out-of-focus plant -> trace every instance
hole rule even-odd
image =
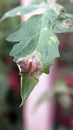
[[[0,21],[0,129],[4,130],[8,129],[6,130],[17,130],[15,129],[21,130],[22,128],[22,116],[21,118],[22,114],[21,109],[18,108],[20,103],[19,89],[20,85],[20,78],[18,74],[18,70],[16,65],[12,60],[12,59],[9,55],[10,51],[12,47],[12,45],[10,44],[5,40],[7,36],[15,30],[17,26],[18,23],[19,25],[20,19],[18,18],[14,18],[16,19],[8,19],[2,23]],[[19,4],[19,0],[11,0],[13,1],[7,0],[3,0],[1,1],[0,2],[0,16],[4,15],[2,14],[4,13],[10,9],[11,9]]]
[[[5,65],[1,62],[0,63],[0,110],[2,114],[2,110],[3,112],[6,108],[6,102],[5,101],[6,95],[8,91],[8,78],[6,74],[6,69],[7,69]]]

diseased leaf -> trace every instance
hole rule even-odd
[[[56,36],[50,28],[52,28],[51,22],[52,24],[53,22],[53,20],[52,19],[48,17],[48,12],[50,13],[50,7],[49,10],[47,10],[43,13],[45,14],[37,15],[32,17],[27,21],[20,25],[19,29],[8,37],[7,40],[13,42],[18,42],[18,44],[15,44],[13,47],[13,48],[10,53],[11,56],[14,57],[15,62],[19,65],[22,74],[23,70],[22,72],[23,68],[24,70],[24,76],[22,75],[22,85],[25,91],[25,93],[22,88],[23,95],[22,93],[22,102],[26,99],[34,87],[33,87],[34,85],[33,84],[35,80],[35,77],[37,77],[37,78],[44,72],[48,73],[50,71],[48,70],[50,66],[53,62],[54,58],[58,57],[59,55],[58,47],[59,43],[59,42]],[[35,74],[35,69],[31,69],[33,68],[33,65],[35,66],[34,68],[37,68],[37,65],[40,66],[40,70],[38,66],[38,69],[40,73],[38,73],[38,70]],[[27,82],[25,82],[25,76],[26,77],[27,81],[26,79]],[[34,59],[34,56],[36,60],[35,61],[31,59]],[[37,58],[38,60],[40,62],[37,62]],[[32,64],[33,62],[36,64]],[[28,85],[29,87],[29,88],[27,87]],[[29,81],[30,78],[30,83]],[[50,26],[49,24],[50,22]],[[52,14],[53,16],[53,13]],[[26,67],[27,66],[29,67]]]
[[[59,15],[53,27],[53,31],[56,33],[60,33],[73,32],[73,20],[72,22],[73,18],[73,15],[67,14],[64,13],[64,14]]]
[[[58,48],[59,42],[56,36],[52,31],[52,30],[49,29],[48,24],[48,14],[46,14],[42,15],[34,16],[31,18],[26,22],[25,21],[24,27],[22,24],[19,31],[18,32],[19,35],[17,35],[17,41],[19,41],[19,43],[14,46],[10,54],[12,56],[16,59],[13,59],[17,62],[21,60],[19,59],[23,59],[27,56],[31,54],[32,54],[35,50],[38,55],[40,54],[40,57],[43,62],[46,69],[48,69],[48,65],[49,67],[52,63],[54,59],[54,58],[59,56]],[[12,41],[15,40],[16,42],[16,35],[11,34],[10,38],[9,38],[10,40],[12,36]],[[14,34],[17,33],[16,31]],[[29,40],[28,38],[29,36]]]
[[[20,70],[21,76],[21,82],[22,86],[21,89],[22,105],[25,99],[26,100],[30,93],[33,89],[36,84],[37,84],[38,80],[37,80],[38,78],[43,72],[48,73],[49,73],[49,68],[51,64],[53,64],[55,58],[58,57],[59,57],[59,51],[58,49],[59,41],[55,33],[62,33],[69,32],[73,31],[73,24],[72,19],[73,21],[73,16],[69,14],[67,14],[64,8],[58,4],[54,3],[47,5],[49,4],[45,4],[44,8],[45,10],[43,13],[43,14],[33,16],[25,22],[20,25],[17,31],[11,34],[7,39],[8,41],[16,43],[13,47],[10,53],[11,56],[14,57],[14,61],[18,64]],[[40,8],[40,5],[30,5],[27,7],[25,7],[24,11],[25,12],[21,11],[21,14],[30,12],[38,8]],[[17,9],[14,15],[14,12],[12,11],[13,13],[8,15],[7,17],[6,13],[3,19],[10,16],[11,15],[11,17],[16,15],[17,11]]]

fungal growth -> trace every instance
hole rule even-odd
[[[30,55],[30,56],[23,59],[22,61],[18,62],[18,66],[20,70],[20,73],[26,75],[28,75],[34,77],[37,75],[40,75],[43,71],[43,65],[38,57],[34,54],[32,55]]]

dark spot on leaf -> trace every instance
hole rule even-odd
[[[19,62],[18,63],[19,67],[20,65],[21,73],[24,74],[31,75],[32,76],[36,74],[37,72],[41,72],[42,70],[42,66],[40,62],[40,60],[37,60],[39,59],[34,56],[30,56],[32,57],[26,58],[23,60]]]
[[[60,11],[60,13],[66,13],[66,11],[63,7]]]
[[[63,21],[62,25],[68,27],[72,27],[73,25],[73,23],[71,19],[67,18]]]

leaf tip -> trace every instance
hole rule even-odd
[[[20,109],[23,105],[23,100],[19,106]]]

